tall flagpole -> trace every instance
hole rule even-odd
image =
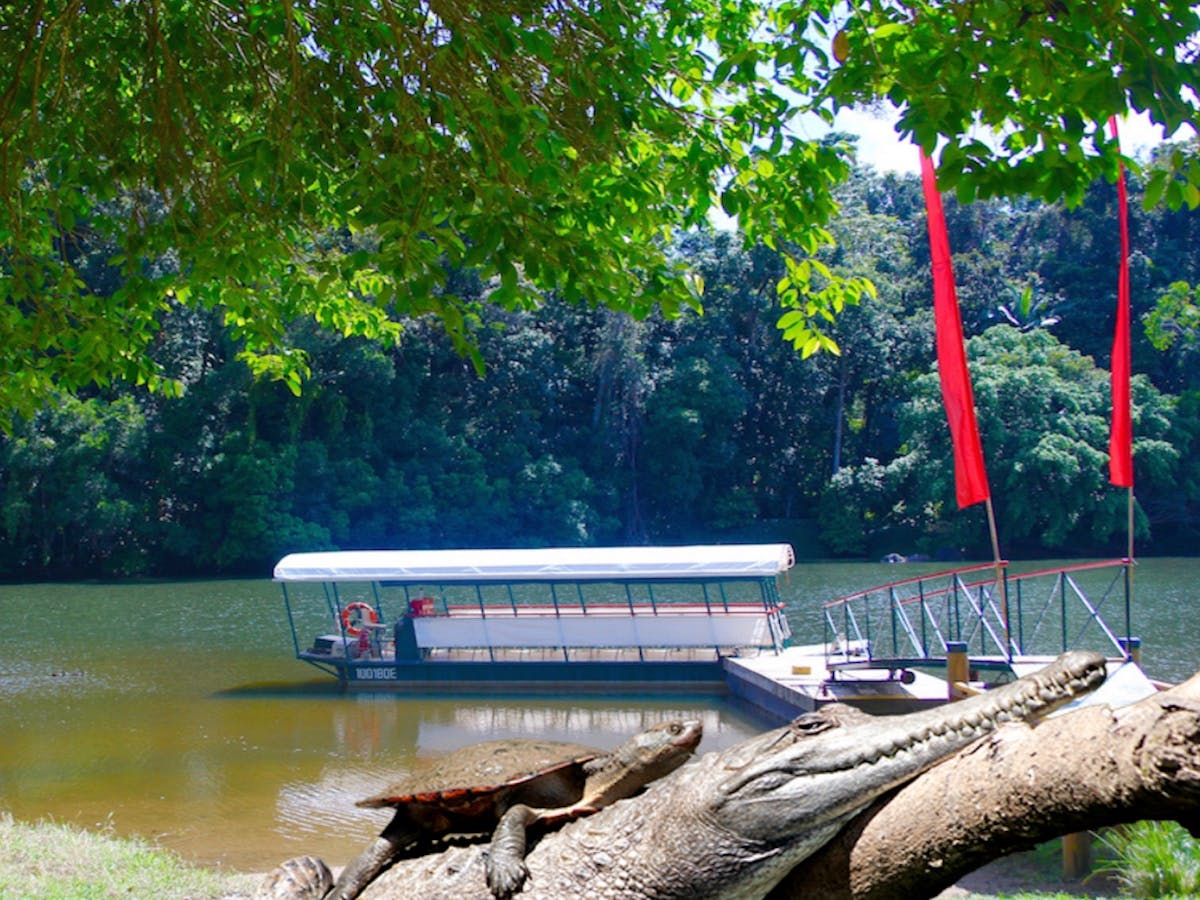
[[[1117,192],[1121,253],[1119,262],[1117,315],[1112,350],[1111,367],[1112,421],[1109,446],[1110,460],[1110,483],[1127,488],[1126,616],[1126,638],[1130,638],[1133,582],[1135,507],[1132,454],[1130,296],[1128,205],[1124,164],[1118,162]],[[1112,137],[1119,142],[1118,121],[1114,114],[1109,121]]]
[[[1005,652],[1005,657],[1011,661],[1012,651],[1012,646],[1007,589],[1007,581],[1004,574],[1004,568],[999,546],[998,533],[992,499],[989,494],[986,500],[986,510],[992,549],[997,593],[1000,598],[1001,610],[1006,643]]]
[[[1005,656],[1011,656],[1011,640],[1006,587],[994,511],[979,436],[970,377],[965,355],[961,321],[954,280],[946,225],[932,160],[922,150],[920,157],[924,198],[926,203],[933,279],[937,358],[944,405],[953,445],[956,497],[960,509],[981,502],[985,502],[1005,636]]]

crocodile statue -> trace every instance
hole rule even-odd
[[[696,760],[652,786],[638,798],[622,801],[547,838],[528,855],[529,879],[519,896],[533,898],[757,898],[765,896],[787,873],[829,841],[849,821],[884,794],[1009,721],[1036,719],[1102,683],[1106,673],[1101,655],[1076,651],[1065,655],[1037,673],[956,703],[902,716],[878,718],[831,708]],[[397,900],[401,898],[492,899],[485,878],[486,853],[481,846],[465,846],[397,864],[365,888],[363,900]]]

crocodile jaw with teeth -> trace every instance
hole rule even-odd
[[[611,856],[613,832],[648,835],[588,878],[585,894],[596,897],[762,897],[793,868],[835,836],[843,825],[881,796],[1008,721],[1035,719],[1103,683],[1105,662],[1100,654],[1068,653],[1040,672],[966,700],[903,716],[875,718],[861,714],[843,725],[808,735],[788,726],[701,758],[628,807],[625,823],[610,822],[599,842]]]
[[[1007,685],[960,702],[903,716],[876,718],[787,741],[788,729],[763,736],[742,754],[744,766],[735,761],[732,770],[720,783],[711,806],[715,819],[734,831],[763,860],[749,867],[745,880],[733,878],[751,896],[760,896],[796,865],[832,838],[843,825],[877,798],[1008,721],[1032,719],[1052,711],[1079,694],[1097,687],[1105,677],[1104,659],[1099,655],[1078,652],[1065,655],[1044,670]]]

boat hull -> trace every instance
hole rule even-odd
[[[354,661],[320,664],[334,673],[346,689],[435,690],[449,692],[512,692],[553,694],[565,688],[578,692],[612,692],[637,693],[642,691],[716,694],[722,695],[728,692],[724,668],[719,659],[667,661],[650,660],[602,661],[427,661],[405,662]]]

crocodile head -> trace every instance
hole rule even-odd
[[[1073,651],[1037,673],[963,701],[907,715],[891,717],[853,717],[839,727],[810,729],[791,727],[770,732],[722,754],[704,758],[718,782],[708,798],[707,816],[737,837],[742,853],[760,857],[746,868],[748,877],[763,891],[834,836],[843,825],[887,791],[907,781],[1006,722],[1039,718],[1104,682],[1105,659],[1098,654]]]

